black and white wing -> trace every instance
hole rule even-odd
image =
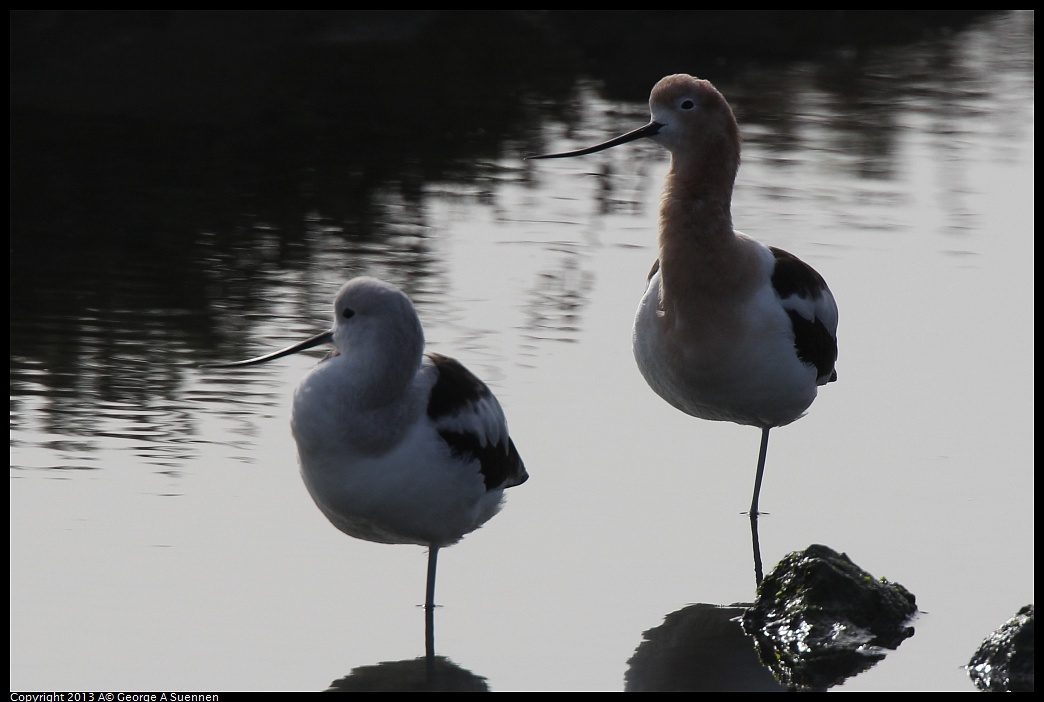
[[[474,458],[479,461],[487,490],[502,489],[522,484],[529,478],[522,460],[509,434],[505,415],[497,399],[483,382],[456,360],[439,354],[427,354],[438,374],[430,395],[426,413],[434,422],[440,436],[449,444],[454,455]]]
[[[838,312],[837,305],[823,277],[810,266],[792,254],[774,247],[769,247],[775,258],[771,282],[792,323],[795,336],[795,348],[800,360],[815,367],[817,371],[817,384],[822,385],[837,380],[835,365],[838,353],[837,338]]]

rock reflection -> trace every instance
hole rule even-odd
[[[803,551],[788,554],[767,577],[760,581],[756,603],[727,605],[694,604],[666,616],[663,624],[645,632],[625,674],[625,691],[802,691],[825,690],[871,668],[915,632],[910,622],[917,612],[914,597],[901,584],[875,579],[844,555],[814,544]],[[751,519],[756,571],[760,579],[761,566],[756,519]]]
[[[697,603],[667,615],[661,625],[644,632],[643,640],[628,663],[629,667],[625,674],[625,692],[662,691],[786,691],[786,687],[777,682],[770,671],[759,660],[752,638],[744,632],[740,620],[748,606],[743,604],[721,605]]]

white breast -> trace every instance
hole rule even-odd
[[[651,388],[665,400],[683,412],[700,418],[763,427],[781,426],[798,419],[816,398],[816,369],[801,362],[796,354],[791,323],[771,288],[767,286],[740,308],[738,323],[730,330],[731,338],[710,340],[694,334],[684,319],[674,320],[675,328],[668,328],[659,303],[661,278],[658,270],[652,277],[636,313],[633,334],[633,351],[640,370]]]
[[[435,376],[430,366],[416,375],[412,388],[397,401],[377,407],[359,406],[350,401],[353,376],[335,363],[341,356],[319,364],[301,383],[295,393],[292,427],[298,449],[302,477],[316,505],[339,530],[351,536],[374,542],[448,546],[485,523],[499,511],[504,490],[486,490],[478,460],[454,455],[425,410]]]

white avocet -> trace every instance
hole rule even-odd
[[[529,477],[509,433],[502,407],[486,385],[456,360],[434,353],[426,354],[422,326],[412,302],[399,288],[374,278],[360,277],[345,283],[335,297],[333,328],[282,350],[249,360],[210,367],[238,367],[266,362],[324,344],[332,344],[335,350],[304,377],[294,392],[292,422],[304,482],[316,505],[336,528],[353,537],[379,543],[424,545],[429,548],[425,605],[427,611],[429,656],[434,645],[431,627],[438,551],[482,526],[500,510],[505,489],[524,483]]]

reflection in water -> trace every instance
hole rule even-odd
[[[488,692],[489,688],[485,678],[466,670],[445,657],[438,656],[431,661],[425,657],[411,660],[384,662],[374,665],[355,668],[349,675],[332,682],[327,691],[336,692],[369,692],[392,691],[415,692]]]
[[[694,604],[668,615],[661,626],[648,630],[631,660],[625,677],[628,691],[765,690],[825,690],[871,668],[915,632],[909,624],[916,611],[913,596],[899,584],[873,578],[843,555],[816,544],[802,552],[789,554],[759,586],[756,603],[725,606]],[[755,517],[750,520],[757,545]],[[756,567],[760,570],[760,555],[756,548]]]
[[[751,517],[759,595],[755,604],[712,605],[694,604],[666,616],[663,624],[645,632],[625,674],[626,691],[825,690],[868,670],[885,657],[885,649],[893,650],[914,633],[909,623],[916,610],[912,596],[900,584],[878,581],[856,567],[846,556],[817,545],[785,557],[766,580],[762,580],[756,517]]]
[[[758,514],[749,514],[751,532],[752,546],[756,586],[760,587],[764,577],[764,573],[758,529]]]
[[[625,677],[625,692],[661,691],[786,691],[759,660],[752,638],[744,632],[739,620],[748,606],[737,604],[726,606],[701,603],[690,605],[665,617],[663,624],[644,632],[642,641],[629,661]]]
[[[527,305],[527,329],[529,338],[534,344],[547,340],[570,341],[575,340],[581,324],[583,311],[592,287],[593,274],[581,268],[576,254],[562,257],[559,269],[539,272],[530,294],[531,298]]]
[[[338,280],[363,271],[393,280],[412,295],[440,265],[423,220],[425,189],[433,182],[486,183],[504,143],[527,143],[536,115],[567,99],[572,79],[562,72],[542,70],[541,35],[503,13],[453,16],[437,13],[293,22],[263,13],[225,27],[223,18],[171,13],[153,22],[126,15],[117,41],[104,23],[114,19],[18,13],[12,49],[11,227],[12,397],[46,396],[43,406],[12,405],[14,426],[32,413],[35,431],[85,437],[105,432],[114,408],[161,408],[136,417],[152,430],[146,442],[166,444],[192,432],[172,413],[187,365],[213,359],[212,350],[249,342],[249,318],[278,314],[304,319],[330,291],[313,289],[320,269],[336,269]],[[196,50],[213,36],[221,36],[221,51]],[[476,50],[505,62],[471,61]],[[422,120],[404,104],[425,105]],[[179,66],[169,80],[157,79],[171,65]],[[165,464],[193,455],[175,452]],[[188,67],[209,54],[197,72]]]
[[[291,61],[279,62],[280,43],[252,48],[262,55],[210,75],[219,84],[207,97],[228,89],[226,110],[158,89],[135,101],[132,84],[78,90],[56,109],[47,88],[87,85],[95,61],[17,61],[12,68],[11,155],[11,427],[40,435],[79,437],[78,447],[103,448],[98,435],[130,443],[149,462],[169,467],[192,456],[193,418],[179,409],[186,366],[214,358],[214,348],[247,348],[254,319],[274,315],[307,320],[331,293],[319,271],[336,280],[364,272],[386,278],[423,302],[445,289],[445,265],[424,221],[425,206],[445,182],[491,194],[506,186],[529,183],[532,170],[499,166],[504,156],[540,152],[556,118],[570,128],[601,110],[574,106],[573,96],[588,94],[568,71],[546,69],[574,64],[532,15],[453,16],[431,13],[410,25],[408,43],[354,42],[331,26],[297,47]],[[734,65],[721,80],[744,127],[745,140],[776,151],[781,174],[811,153],[828,168],[865,169],[863,202],[845,202],[836,214],[852,226],[899,226],[881,219],[889,199],[902,196],[887,186],[910,119],[919,120],[938,147],[953,203],[949,225],[959,232],[971,225],[961,205],[965,185],[946,150],[963,148],[949,126],[957,115],[977,117],[999,145],[1022,125],[1005,96],[1016,81],[1032,80],[1032,47],[1023,75],[1000,61],[996,44],[1032,46],[1032,15],[1000,15],[1001,31],[968,37],[936,36],[900,51],[873,48],[872,39],[826,63],[798,63],[732,80]],[[593,283],[591,273],[568,264],[535,284],[530,323],[534,338],[572,338]],[[636,177],[599,177],[606,189],[599,201],[601,217],[631,209],[634,195],[615,191],[614,183],[639,183],[653,156],[628,153],[626,168],[607,160],[597,168]],[[169,23],[127,29],[118,50],[129,65],[162,61],[150,32],[191,33],[191,26],[172,15]],[[621,80],[636,73],[615,54],[591,75],[607,94],[630,98],[639,113],[648,84]],[[20,14],[11,55],[39,50],[32,37],[78,29]],[[605,133],[630,120],[605,102],[605,118],[579,129]],[[244,66],[275,66],[262,85],[236,76]],[[772,188],[785,218],[790,183],[784,178],[755,188]],[[50,464],[89,467],[92,458],[78,451]],[[497,61],[474,65],[475,41],[484,42]],[[582,30],[560,12],[544,18],[573,33]],[[426,106],[423,121],[402,106],[401,95]],[[45,69],[80,72],[63,83]],[[816,196],[827,204],[842,195],[825,191]],[[169,110],[163,100],[176,96],[178,111]],[[944,21],[961,23],[975,15],[953,16]],[[314,32],[316,25],[302,24],[293,31]],[[462,56],[431,61],[456,49]],[[594,33],[577,44],[596,46]],[[365,66],[382,65],[379,79]]]

